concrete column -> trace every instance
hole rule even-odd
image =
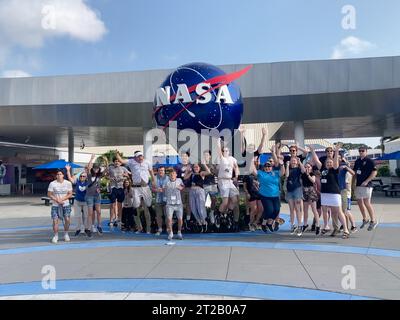
[[[299,145],[299,146],[304,148],[305,144],[304,139],[304,121],[295,121],[294,124],[294,136],[296,141]]]
[[[68,162],[74,162],[74,137],[73,130],[70,126],[70,128],[68,128]]]

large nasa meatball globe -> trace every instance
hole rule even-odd
[[[230,74],[227,74],[219,68],[209,64],[203,63],[191,63],[178,68],[170,74],[156,91],[154,113],[154,117],[158,127],[168,129],[175,121],[177,129],[192,129],[200,134],[202,130],[210,130],[215,129],[219,131],[226,129],[233,131],[239,127],[243,112],[243,105],[241,93],[238,85],[233,81],[248,71],[250,67],[244,69]]]

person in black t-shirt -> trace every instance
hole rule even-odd
[[[286,163],[286,186],[287,190],[286,199],[288,201],[290,212],[291,230],[291,234],[295,233],[299,236],[301,236],[303,232],[303,192],[301,182],[301,175],[304,171],[304,167],[300,159],[301,158],[292,157],[290,161]],[[295,212],[297,217],[298,227],[295,226]]]
[[[339,219],[343,226],[343,238],[346,239],[349,237],[349,231],[348,231],[346,219],[342,211],[341,191],[339,185],[338,179],[339,169],[339,151],[342,145],[338,143],[335,147],[335,153],[333,159],[326,159],[324,168],[322,164],[319,159],[316,159],[316,163],[317,167],[321,170],[321,201],[324,223],[324,227],[321,234],[325,234],[329,230],[328,221],[328,210],[330,207],[332,215],[338,215],[338,219]],[[331,236],[335,236],[338,230],[334,229]]]
[[[306,158],[307,156],[310,151],[308,149],[302,148],[296,143],[295,144],[288,147],[289,149],[290,155],[284,156],[284,163],[286,167],[286,163],[290,161],[291,158],[296,158],[298,157],[302,163]],[[303,153],[299,155],[298,152],[300,151]]]
[[[325,150],[325,156],[321,156],[319,159],[322,165],[322,171],[325,167],[325,163],[327,159],[332,159],[333,161],[334,153],[334,149],[331,147],[327,147]]]
[[[209,215],[209,221],[213,226],[215,222],[215,218],[214,213],[216,209],[216,204],[218,192],[217,182],[218,170],[217,165],[212,163],[211,154],[211,150],[206,150],[203,154],[202,168],[201,171],[206,171],[204,165],[207,165],[210,171],[210,174],[205,176],[204,185],[205,197],[209,196],[211,200],[211,205]]]
[[[315,230],[317,236],[320,233],[319,216],[317,209],[317,202],[319,197],[318,196],[316,188],[316,178],[311,164],[307,162],[304,166],[305,170],[301,177],[302,179],[303,190],[304,216],[304,223],[303,232],[307,230],[308,226],[308,210],[310,206],[312,211],[314,215],[313,223]]]
[[[191,171],[187,171],[184,177],[184,179],[190,183],[189,200],[191,212],[192,212],[197,222],[201,227],[201,232],[207,232],[207,221],[206,223],[207,214],[205,205],[205,201],[204,182],[205,176],[210,174],[209,167],[205,164],[203,164],[203,168],[205,168],[205,171],[201,171],[201,167],[200,164],[194,164]]]
[[[249,229],[252,233],[258,229],[258,223],[263,213],[263,209],[260,196],[259,195],[259,183],[256,176],[252,173],[243,177],[243,186],[250,211]],[[255,158],[254,163],[256,168],[258,169],[260,164],[259,160]]]
[[[374,210],[371,204],[372,187],[371,182],[377,175],[377,169],[373,160],[367,157],[367,147],[360,147],[359,149],[360,157],[356,161],[353,168],[356,174],[356,188],[355,193],[360,210],[363,217],[363,221],[360,229],[364,228],[369,222],[368,232],[375,229],[378,224],[374,216]],[[367,218],[365,211],[366,208],[370,218],[370,222]]]

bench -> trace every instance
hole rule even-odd
[[[384,190],[385,192],[385,196],[388,197],[390,193],[391,198],[392,197],[399,195],[397,194],[400,193],[400,189],[399,188],[395,189],[396,188],[393,188]]]
[[[48,197],[42,197],[41,200],[44,201],[45,201],[45,205],[47,206],[51,205],[50,204],[51,199]]]
[[[385,189],[390,187],[390,185],[388,184],[383,184],[382,180],[380,179],[374,179],[370,182],[372,183],[373,191],[386,191]]]
[[[51,198],[47,197],[42,197],[41,200],[45,202],[45,206],[50,206]],[[75,198],[73,195],[73,197],[69,199],[70,204],[72,205],[74,204],[74,200]]]

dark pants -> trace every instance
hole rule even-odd
[[[260,196],[264,211],[263,212],[263,219],[268,220],[266,219],[270,219],[275,220],[279,214],[280,210],[280,206],[281,206],[279,197],[268,197]]]
[[[121,221],[124,227],[126,228],[133,229],[134,227],[134,216],[137,210],[132,207],[128,207],[130,208],[123,208],[122,212],[122,216]]]

